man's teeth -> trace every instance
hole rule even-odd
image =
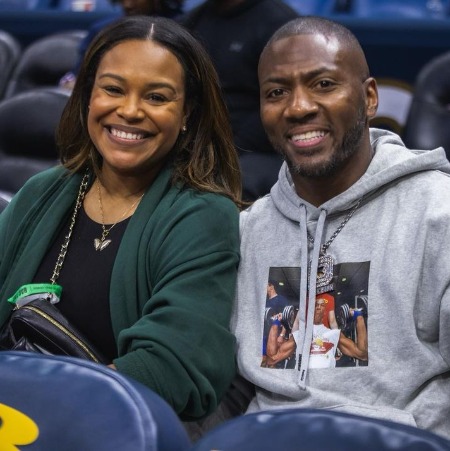
[[[296,135],[293,135],[292,138],[293,141],[308,140],[320,137],[322,137],[326,134],[325,133],[324,131],[312,131],[308,132]]]
[[[111,131],[112,135],[118,137],[122,139],[133,140],[139,140],[144,138],[144,134],[129,133],[122,131],[114,129],[111,129]]]

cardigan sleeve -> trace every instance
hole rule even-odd
[[[232,202],[221,196],[209,194],[200,194],[189,190],[181,195],[170,205],[155,211],[148,240],[148,251],[146,255],[146,275],[151,291],[149,298],[145,300],[139,319],[129,327],[120,331],[118,340],[119,356],[114,362],[118,370],[144,383],[168,401],[183,420],[193,420],[211,413],[219,403],[235,374],[235,339],[228,329],[235,289],[239,252],[238,209]]]

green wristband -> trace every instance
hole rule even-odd
[[[46,283],[35,283],[21,286],[12,297],[10,297],[7,301],[12,304],[16,304],[19,299],[27,298],[31,296],[35,298],[39,297],[39,295],[46,294],[52,304],[59,302],[61,296],[62,290],[62,286],[56,284]]]

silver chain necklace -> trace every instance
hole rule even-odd
[[[362,197],[361,197],[328,240],[321,246],[319,259],[318,260],[318,266],[316,284],[316,294],[320,294],[334,290],[333,278],[334,274],[334,258],[330,255],[326,253],[327,250],[331,244],[354,214],[362,202]],[[307,231],[307,238],[310,243],[314,244],[314,238]],[[308,279],[311,269],[311,263],[310,261],[308,275]]]

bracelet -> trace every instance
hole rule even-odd
[[[358,316],[363,316],[363,314],[361,310],[354,310],[353,313],[353,318],[355,321]]]

